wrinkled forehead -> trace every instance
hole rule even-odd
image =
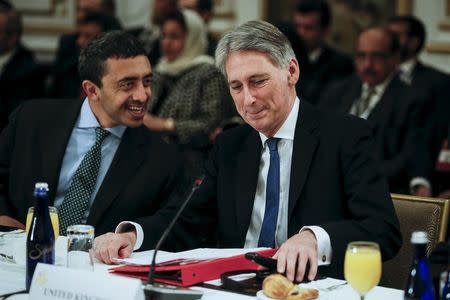
[[[357,51],[362,52],[390,52],[390,39],[388,35],[383,32],[379,31],[372,31],[370,32],[366,32],[361,34],[358,40]]]
[[[234,51],[228,54],[227,58],[225,61],[225,70],[228,81],[241,80],[254,76],[262,74],[266,74],[280,69],[270,59],[270,57],[267,53],[258,51],[250,50],[246,50],[244,51]]]

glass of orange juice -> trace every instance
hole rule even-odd
[[[345,256],[344,269],[344,275],[346,280],[352,287],[355,290],[359,293],[361,300],[363,300],[366,294],[379,283],[381,276],[381,256],[378,244],[373,242],[359,241],[348,243]]]
[[[59,220],[58,213],[56,208],[52,206],[49,206],[49,210],[52,226],[54,230],[55,240],[59,237]],[[34,207],[30,207],[28,210],[26,221],[26,232],[28,233],[31,223],[34,212]]]

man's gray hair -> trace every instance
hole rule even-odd
[[[225,34],[218,43],[215,54],[216,65],[226,77],[225,64],[228,57],[232,52],[245,51],[256,51],[266,54],[270,61],[278,68],[286,68],[291,60],[296,57],[289,41],[284,34],[279,31],[276,27],[267,22],[258,20],[259,21],[250,21]]]

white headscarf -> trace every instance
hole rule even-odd
[[[214,59],[210,56],[205,55],[207,44],[207,38],[205,25],[200,17],[196,12],[186,9],[181,10],[186,24],[187,34],[184,47],[179,57],[174,60],[175,61],[170,62],[164,57],[162,57],[156,67],[156,70],[161,73],[175,76],[196,65],[207,63],[214,64]]]

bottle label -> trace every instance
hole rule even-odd
[[[35,244],[30,247],[28,253],[28,258],[32,260],[39,260],[39,261],[48,263],[52,263],[51,259],[52,259],[54,251],[54,246],[51,246],[39,244]]]

